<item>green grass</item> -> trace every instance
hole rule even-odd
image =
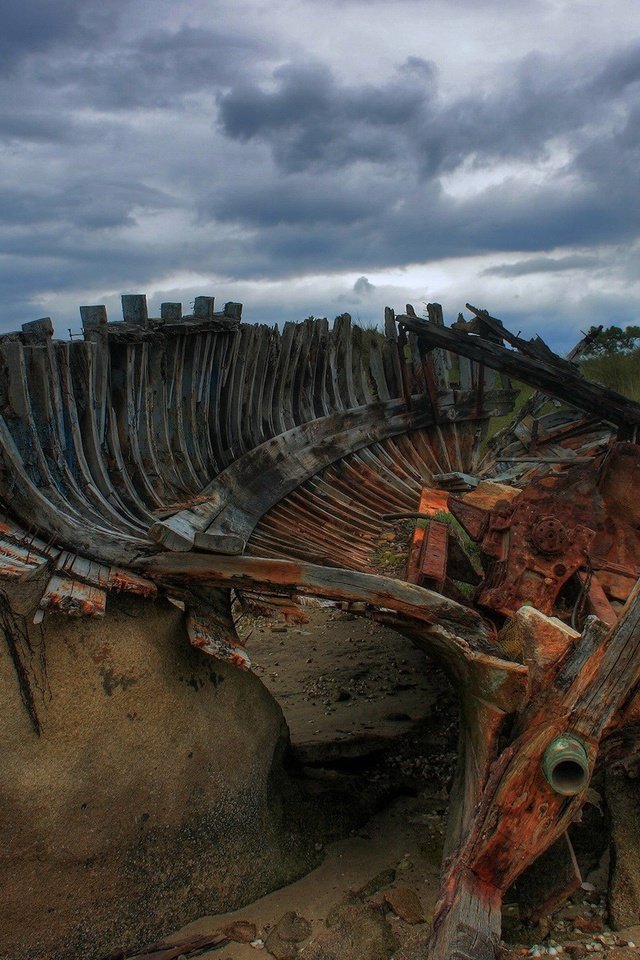
[[[640,348],[625,354],[620,353],[607,356],[589,358],[580,362],[580,370],[587,379],[614,390],[635,401],[640,402]],[[512,412],[500,417],[495,417],[490,420],[487,435],[483,444],[484,450],[489,439],[510,423],[534,392],[534,388],[513,380],[513,387],[520,390]]]
[[[580,364],[580,369],[586,378],[614,390],[635,401],[640,402],[640,348],[624,354],[620,353],[583,360]]]
[[[525,403],[526,403],[535,391],[532,387],[526,384],[513,380],[512,383],[512,388],[520,391],[515,401],[513,410],[499,417],[492,417],[489,422],[487,432],[482,445],[482,450],[484,451],[489,440],[512,421]]]

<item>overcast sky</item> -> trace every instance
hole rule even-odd
[[[385,304],[402,311],[406,302],[441,301],[450,322],[469,300],[527,333],[539,332],[561,350],[591,323],[639,323],[640,4],[634,0],[225,0],[4,0],[0,34],[0,236],[1,330],[50,314],[60,335],[79,324],[78,305],[105,302],[116,320],[120,292],[147,292],[154,315],[161,300],[191,301],[198,293],[245,302],[245,319],[272,322],[347,311],[364,323],[379,321]]]

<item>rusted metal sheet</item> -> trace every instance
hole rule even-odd
[[[426,536],[424,539],[420,567],[421,578],[424,585],[431,586],[439,592],[443,590],[446,577],[448,554],[448,527],[446,523],[432,520],[428,524]]]
[[[578,573],[584,586],[587,571],[594,586],[587,592],[593,609],[599,609],[606,623],[615,622],[610,600],[626,600],[640,574],[640,539],[634,511],[640,492],[640,449],[633,444],[617,444],[595,466],[582,465],[561,476],[539,478],[527,486],[510,503],[506,499],[490,500],[472,502],[473,494],[461,501],[451,499],[450,509],[472,538],[478,541],[486,562],[486,577],[476,596],[479,604],[511,617],[523,603],[528,603],[547,614],[554,613],[561,590]]]

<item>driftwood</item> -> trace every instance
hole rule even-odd
[[[331,326],[323,319],[278,328],[241,323],[241,305],[230,303],[217,312],[212,297],[196,297],[193,314],[183,318],[181,304],[163,303],[159,318],[149,317],[144,296],[123,296],[123,322],[109,323],[104,306],[81,307],[84,340],[56,341],[48,317],[0,339],[0,578],[40,577],[46,570],[36,621],[57,612],[92,617],[108,615],[109,592],[123,589],[151,599],[160,592],[184,602],[186,631],[194,647],[246,669],[251,665],[236,636],[230,608],[231,591],[257,593],[290,605],[301,593],[350,604],[410,636],[442,664],[459,693],[462,727],[459,765],[450,806],[446,860],[429,956],[434,960],[490,960],[500,935],[501,901],[506,888],[554,843],[565,844],[566,827],[584,799],[600,746],[629,751],[640,717],[640,644],[637,523],[612,507],[636,464],[640,405],[585,380],[574,362],[581,346],[563,361],[538,338],[526,342],[484,311],[469,307],[475,317],[447,329],[438,304],[428,304],[428,320],[386,309],[384,332],[362,331],[344,314]],[[381,575],[379,558],[408,517],[419,520],[408,552],[406,580]],[[538,389],[522,413],[483,450],[489,418],[509,412],[516,397],[510,375]],[[45,724],[25,686],[14,637],[7,638],[34,732]],[[478,546],[482,567],[451,526],[453,514]],[[574,628],[555,617],[562,594],[570,589]],[[142,955],[169,958],[176,946],[162,943]],[[459,583],[477,586],[473,601],[464,598]]]
[[[177,938],[173,938],[169,941],[160,941],[135,950],[134,952],[122,950],[115,953],[107,960],[175,960],[182,956],[187,957],[200,955],[204,950],[217,950],[232,942],[249,943],[256,939],[257,934],[255,925],[249,922],[240,920],[207,933],[199,934],[191,934]]]

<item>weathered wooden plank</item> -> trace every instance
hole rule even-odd
[[[182,302],[163,302],[160,307],[161,311],[161,319],[170,323],[179,323],[182,319]]]
[[[409,414],[401,401],[391,401],[386,404],[378,404],[321,419],[291,430],[266,442],[233,464],[202,492],[210,499],[182,513],[181,519],[193,527],[193,536],[206,530],[213,535],[232,534],[246,540],[262,515],[295,487],[330,463],[377,440],[412,428],[417,429],[427,424],[430,416],[422,404]],[[166,520],[151,526],[150,535],[155,540],[163,536],[162,527]],[[199,539],[199,547],[204,548],[207,540]],[[215,519],[217,523],[213,529],[209,529]]]
[[[23,343],[31,345],[45,345],[53,338],[53,324],[50,317],[46,317],[40,319],[22,324],[22,338]]]
[[[64,613],[71,616],[103,617],[105,613],[107,591],[57,573],[52,576],[42,597],[39,605],[41,609]]]
[[[591,617],[581,638],[573,639],[567,634],[564,654],[540,664],[540,675],[530,691],[528,703],[519,710],[509,746],[493,761],[480,801],[475,805],[472,823],[451,860],[443,881],[429,956],[435,960],[445,960],[464,944],[471,910],[482,923],[484,946],[479,944],[479,956],[491,958],[496,944],[495,931],[487,930],[483,918],[495,909],[501,895],[533,861],[562,835],[583,801],[602,735],[615,723],[618,711],[640,680],[640,581],[636,586],[616,626],[612,629]],[[566,781],[550,779],[545,766],[549,748],[564,737],[578,744],[585,760],[572,762]],[[470,874],[486,886],[464,897]],[[537,615],[543,630],[547,618]]]
[[[146,328],[149,324],[146,296],[139,294],[131,294],[121,296],[123,318],[125,322]]]
[[[615,392],[584,379],[576,367],[554,356],[553,360],[522,355],[512,350],[508,350],[494,342],[439,326],[424,320],[404,316],[397,318],[398,322],[417,334],[427,347],[434,346],[446,348],[532,385],[548,395],[557,397],[600,417],[606,412],[607,420],[621,426],[638,426],[640,422],[640,405],[623,397]]]
[[[194,317],[199,320],[212,320],[214,313],[214,307],[215,301],[214,297],[204,296],[199,296],[194,299]]]
[[[209,590],[201,594],[196,587],[195,592],[189,592],[185,598],[186,626],[191,645],[209,655],[230,663],[234,666],[247,671],[252,664],[245,649],[238,639],[231,614],[229,592],[224,590]]]
[[[496,649],[489,627],[476,612],[429,590],[395,579],[309,564],[252,557],[225,557],[191,553],[162,553],[136,562],[135,569],[158,582],[218,587],[223,586],[256,591],[298,593],[338,600],[354,600],[395,611],[422,626],[437,652],[446,658],[474,663],[479,659],[487,670],[486,690],[492,689],[492,669],[520,691],[528,673],[527,667],[495,657]]]

